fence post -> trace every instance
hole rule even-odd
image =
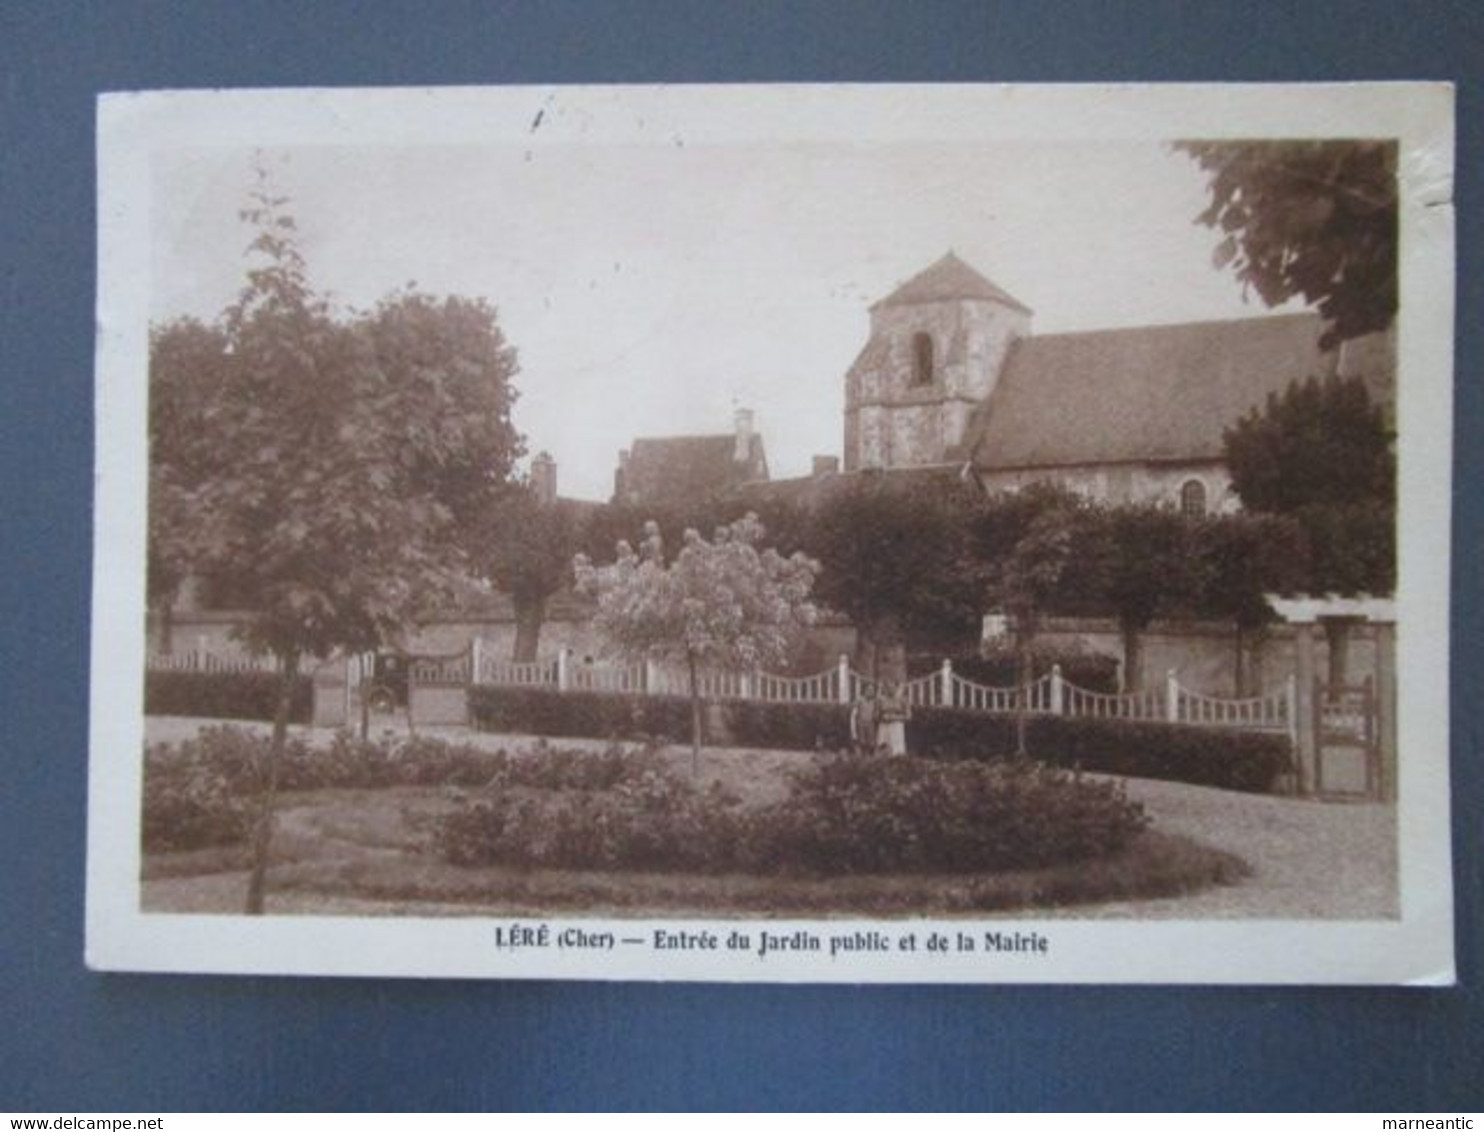
[[[557,690],[565,693],[569,688],[569,664],[570,650],[566,647],[562,647],[557,654]]]
[[[746,672],[741,673],[740,686],[740,697],[745,700],[751,700],[753,697],[754,681],[753,673],[744,671]]]
[[[470,684],[478,684],[482,682],[482,639],[476,635],[471,641],[471,661]]]
[[[839,703],[848,705],[851,699],[850,692],[850,679],[849,660],[847,655],[843,653],[839,656],[838,667],[838,697]]]
[[[1167,672],[1166,681],[1166,716],[1167,722],[1176,723],[1180,722],[1179,709],[1179,686],[1175,669],[1171,669]]]
[[[205,670],[207,666],[207,637],[203,634],[197,636],[195,654],[194,667],[199,670]]]
[[[942,662],[940,673],[940,690],[941,694],[940,701],[942,707],[953,707],[954,693],[952,664],[950,658],[945,658]]]
[[[1063,713],[1064,707],[1064,695],[1063,680],[1059,664],[1053,664],[1050,681],[1050,713],[1059,715]]]
[[[1294,751],[1298,751],[1298,710],[1297,675],[1291,672],[1286,681],[1285,687],[1286,699],[1285,704],[1287,732]]]

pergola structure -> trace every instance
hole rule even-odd
[[[1270,607],[1295,630],[1297,691],[1297,789],[1300,794],[1324,793],[1323,760],[1327,719],[1340,717],[1340,713],[1329,711],[1332,704],[1354,689],[1334,683],[1320,680],[1316,667],[1316,631],[1335,625],[1369,624],[1375,627],[1376,659],[1374,691],[1367,689],[1364,737],[1375,740],[1368,744],[1374,751],[1374,760],[1367,759],[1366,775],[1370,795],[1382,801],[1395,801],[1397,784],[1396,616],[1394,599],[1368,596],[1291,596],[1265,595]]]

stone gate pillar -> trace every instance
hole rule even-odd
[[[1315,692],[1315,623],[1311,620],[1295,622],[1297,714],[1296,726],[1297,746],[1295,753],[1297,774],[1296,788],[1299,795],[1312,794],[1319,787]]]
[[[1378,714],[1379,781],[1377,788],[1380,800],[1393,803],[1397,798],[1398,768],[1397,756],[1398,738],[1395,624],[1383,623],[1376,626],[1376,683]]]

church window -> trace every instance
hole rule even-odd
[[[926,333],[917,333],[913,338],[913,365],[912,384],[917,385],[928,385],[934,381],[934,349],[932,337]]]
[[[1207,494],[1205,486],[1201,481],[1193,479],[1188,481],[1182,486],[1180,494],[1180,506],[1182,514],[1190,518],[1204,518],[1207,512]]]

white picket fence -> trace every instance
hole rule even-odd
[[[900,691],[914,708],[947,708],[991,714],[1010,714],[1022,709],[1034,714],[1224,727],[1297,734],[1296,684],[1292,676],[1278,692],[1253,698],[1220,698],[1182,687],[1173,671],[1158,686],[1122,694],[1100,693],[1068,682],[1058,668],[1025,686],[995,687],[964,679],[945,660],[939,670],[906,682]],[[683,668],[649,662],[630,664],[578,662],[568,650],[551,660],[515,665],[484,656],[476,640],[465,664],[439,659],[441,682],[450,682],[469,670],[477,673],[476,684],[580,692],[606,692],[642,695],[688,695],[689,675]],[[700,694],[706,700],[814,704],[848,704],[873,692],[873,680],[850,667],[844,655],[834,667],[802,678],[763,672],[701,672],[698,679]],[[411,676],[416,683],[421,673],[415,664]]]
[[[1034,714],[1209,726],[1297,734],[1297,683],[1292,676],[1281,690],[1265,696],[1241,699],[1213,697],[1182,686],[1173,671],[1157,686],[1118,695],[1085,689],[1062,678],[1059,666],[1026,686],[999,687],[980,684],[958,675],[946,659],[939,670],[903,683],[901,694],[915,708],[947,708],[989,714],[1010,714],[1023,709]],[[535,663],[509,663],[487,655],[477,639],[470,648],[454,654],[414,658],[408,673],[411,685],[479,685],[641,695],[688,695],[690,678],[684,668],[650,662],[631,664],[578,662],[569,650]],[[874,692],[873,680],[852,668],[844,655],[835,666],[802,678],[766,672],[700,672],[699,689],[704,700],[847,705]],[[148,655],[147,666],[151,670],[217,672],[274,672],[274,659],[215,655],[199,649],[181,653]],[[348,685],[358,683],[358,673],[351,672]]]
[[[220,656],[201,650],[192,650],[187,652],[164,654],[149,654],[146,658],[146,669],[158,671],[187,671],[221,673],[244,672],[262,672],[273,673],[278,670],[277,662],[273,657]]]

